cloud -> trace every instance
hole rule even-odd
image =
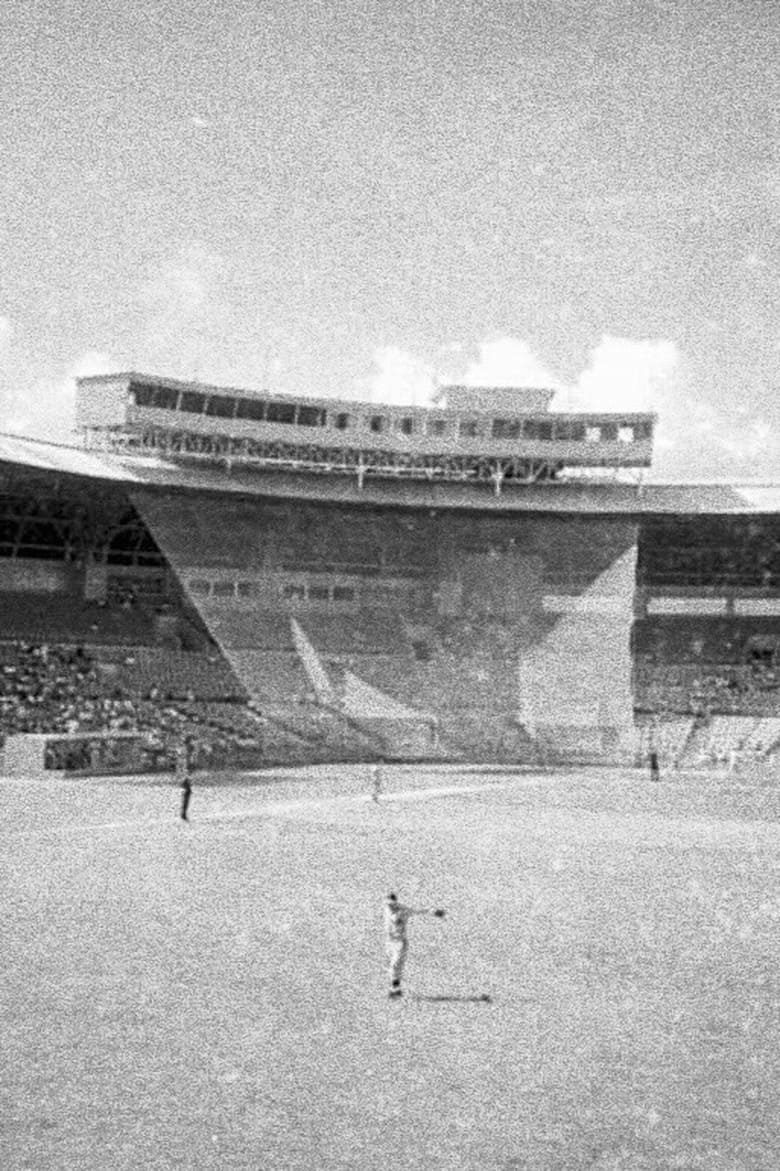
[[[446,364],[446,370],[423,360],[408,351],[396,346],[378,347],[374,353],[374,370],[369,380],[369,396],[372,401],[400,404],[424,405],[432,401],[440,387],[452,383],[474,386],[507,387],[556,387],[559,383],[548,367],[535,356],[527,342],[508,336],[493,336],[479,342],[476,347],[478,356],[463,368],[465,345],[452,344],[440,350],[440,357]]]
[[[650,478],[657,480],[701,480],[774,477],[780,453],[780,435],[765,419],[748,415],[737,401],[720,408],[701,396],[687,374],[685,358],[673,341],[660,339],[633,339],[605,335],[589,356],[587,365],[573,387],[556,404],[561,410],[652,411],[659,415],[655,435],[655,456]]]
[[[714,454],[714,462],[733,468],[739,463],[748,470],[747,475],[776,480],[776,469],[780,454],[780,435],[765,419],[758,417],[748,420],[742,415],[738,420],[719,415],[709,429],[709,438]]]
[[[504,335],[486,338],[476,344],[477,358],[467,362],[465,346],[450,346],[440,353],[447,366],[446,373],[399,347],[383,347],[374,352],[375,371],[370,384],[371,398],[381,402],[423,404],[430,402],[438,387],[449,382],[496,387],[549,387],[557,390],[553,409],[574,411],[653,412],[659,416],[655,436],[655,458],[651,476],[656,479],[691,479],[734,478],[755,472],[771,453],[780,454],[780,443],[764,421],[734,418],[698,397],[689,379],[683,354],[673,340],[661,338],[631,338],[605,334],[588,354],[581,373],[568,385],[563,384],[525,340]]]
[[[481,341],[478,345],[478,360],[469,364],[461,381],[466,385],[490,387],[516,387],[555,388],[559,386],[559,381],[544,363],[539,360],[525,341],[509,336],[497,336]]]
[[[642,339],[604,335],[588,356],[586,365],[576,381],[555,405],[558,409],[618,412],[654,412],[658,417],[654,441],[654,461],[650,475],[655,479],[707,479],[716,475],[717,453],[725,452],[720,442],[730,430],[728,423],[710,404],[699,399],[688,384],[683,356],[675,343],[668,339]]]
[[[4,315],[0,314],[0,360],[8,348],[11,342],[13,334],[13,325],[11,319]]]
[[[166,260],[148,278],[142,287],[141,296],[143,302],[151,312],[158,325],[165,328],[172,323],[186,324],[201,312],[208,298],[216,261],[200,246],[192,245],[176,258]]]
[[[29,365],[20,347],[15,323],[6,315],[0,314],[0,430],[12,433],[18,433],[24,430],[25,424],[28,420],[28,412],[25,408],[26,382],[29,378]]]
[[[44,420],[46,437],[65,436],[64,441],[68,441],[75,429],[76,378],[116,372],[118,367],[107,352],[90,349],[85,351],[74,360],[63,376],[52,384],[42,388],[41,400],[44,407]]]
[[[652,411],[669,397],[679,385],[681,361],[680,353],[674,342],[667,340],[638,340],[605,335],[591,352],[586,366],[571,391],[571,401],[579,401],[590,409],[609,411]]]
[[[135,365],[145,369],[159,369],[183,378],[207,378],[216,351],[215,328],[223,337],[224,309],[219,288],[222,260],[199,243],[192,243],[167,258],[158,259],[139,289],[138,302],[141,319],[139,334],[140,355]]]
[[[17,383],[12,394],[5,396],[0,423],[4,429],[15,433],[56,442],[71,443],[76,441],[75,418],[76,378],[84,376],[107,373],[117,370],[117,365],[106,352],[87,349],[64,370],[30,379],[28,371]]]
[[[424,405],[430,402],[436,390],[436,384],[434,368],[403,349],[393,346],[383,346],[374,351],[374,370],[369,380],[369,396],[371,401],[392,404]]]
[[[702,434],[715,425],[714,419],[688,402],[681,352],[673,341],[666,339],[640,339],[604,335],[588,356],[585,367],[574,383],[556,399],[555,408],[562,410],[588,410],[612,412],[655,412],[659,417],[655,435],[655,466],[673,465],[679,460],[682,449],[688,445],[692,425]]]
[[[109,374],[117,371],[116,364],[107,353],[95,350],[87,350],[71,365],[67,376],[75,387],[75,378]]]

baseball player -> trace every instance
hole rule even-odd
[[[391,984],[389,998],[399,998],[402,994],[401,979],[408,948],[407,923],[410,916],[430,914],[440,919],[444,918],[446,913],[444,909],[413,908],[401,904],[393,892],[386,897],[384,912],[385,938]]]
[[[659,756],[658,751],[654,748],[652,748],[649,754],[650,778],[652,782],[658,782],[660,778]]]
[[[373,803],[378,803],[383,790],[383,771],[384,759],[380,758],[371,768],[371,786],[372,784],[371,797]]]
[[[180,786],[182,796],[181,797],[180,818],[184,821],[188,821],[188,809],[191,797],[192,790],[192,786],[189,774],[185,773]]]
[[[181,820],[188,821],[188,809],[192,792],[192,787],[190,773],[189,751],[186,742],[182,741],[175,748],[175,775],[181,791],[181,803],[180,814]]]

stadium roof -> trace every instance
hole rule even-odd
[[[68,474],[115,480],[125,480],[129,478],[122,470],[103,458],[78,448],[0,433],[0,463],[24,466],[34,469],[47,470],[57,474]]]
[[[307,499],[340,503],[468,509],[486,511],[532,511],[643,514],[780,514],[780,483],[631,484],[614,482],[542,483],[507,489],[498,498],[483,485],[466,486],[455,483],[429,483],[407,480],[366,479],[361,490],[354,477],[276,470],[228,471],[211,466],[186,465],[147,456],[89,451],[82,448],[0,433],[0,474],[49,473],[54,477],[71,476],[93,481],[122,483],[133,489],[143,487]]]
[[[699,514],[718,513],[780,513],[780,483],[721,483],[672,484],[644,484],[641,490],[641,511],[648,512]]]

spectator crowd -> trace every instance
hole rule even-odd
[[[16,733],[45,733],[60,736],[122,734],[142,735],[147,746],[148,763],[164,768],[171,767],[177,747],[185,744],[193,767],[220,766],[241,759],[243,763],[257,762],[264,748],[263,722],[243,702],[201,703],[193,695],[177,700],[153,687],[145,694],[130,694],[104,679],[98,665],[83,647],[14,642],[3,646],[0,674],[0,737]],[[79,750],[63,741],[58,752],[74,754]],[[93,755],[84,764],[95,763],[96,740],[89,750]]]
[[[760,664],[719,666],[715,664],[671,665],[642,663],[637,665],[635,673],[635,706],[638,711],[706,717],[717,715],[738,715],[768,717],[780,714],[780,672],[771,664]]]

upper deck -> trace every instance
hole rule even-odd
[[[368,476],[491,482],[498,492],[502,485],[564,480],[587,472],[645,468],[651,465],[655,415],[647,413],[560,413],[547,410],[553,392],[478,388],[452,388],[453,405],[417,407],[334,399],[262,394],[131,373],[85,377],[78,380],[77,419],[88,447],[150,451],[181,460],[215,461],[238,466],[356,474],[361,483]]]

